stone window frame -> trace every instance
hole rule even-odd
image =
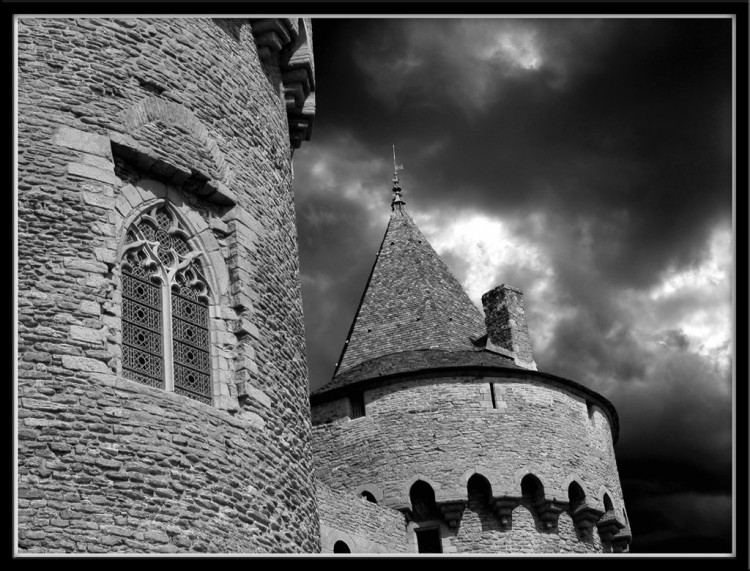
[[[161,283],[159,284],[161,307],[158,314],[162,324],[160,332],[163,386],[157,387],[168,392],[177,392],[176,381],[177,362],[174,344],[176,311],[174,305],[173,290],[180,270],[187,270],[194,274],[198,283],[202,288],[198,297],[204,300],[207,316],[207,339],[206,346],[198,349],[208,352],[208,361],[205,373],[209,376],[210,393],[206,396],[209,400],[208,404],[213,404],[215,389],[214,373],[211,361],[212,346],[211,337],[211,307],[216,305],[215,289],[209,286],[211,271],[211,266],[207,261],[199,240],[186,227],[169,200],[161,199],[140,212],[124,230],[124,242],[120,246],[120,255],[118,261],[120,272],[121,297],[123,290],[123,275],[129,254],[145,250],[155,269],[151,272]],[[127,239],[143,222],[149,219],[157,228],[161,226],[156,213],[164,210],[171,219],[168,234],[179,238],[187,245],[188,251],[186,257],[175,259],[175,264],[169,265],[155,252],[150,252],[149,243],[138,240],[132,242]],[[121,329],[124,333],[125,326],[124,316],[121,316]],[[123,376],[124,363],[120,361],[120,372]],[[203,402],[201,399],[185,394],[189,398]]]
[[[201,264],[210,294],[208,298],[208,330],[209,340],[208,347],[211,383],[211,406],[201,401],[174,393],[170,386],[173,381],[165,378],[165,387],[157,389],[169,394],[173,394],[192,403],[199,403],[221,409],[236,408],[236,397],[230,397],[231,389],[223,386],[222,377],[230,378],[228,365],[219,353],[219,335],[226,327],[223,322],[221,293],[227,289],[228,275],[225,262],[218,251],[218,243],[209,244],[208,225],[198,213],[185,203],[184,199],[176,187],[150,179],[138,182],[138,189],[129,184],[130,191],[123,189],[123,195],[131,198],[129,211],[118,221],[116,231],[117,251],[116,258],[117,262],[113,271],[115,292],[113,300],[118,309],[119,347],[116,371],[118,377],[123,378],[122,356],[122,318],[121,314],[122,302],[122,261],[125,251],[127,233],[145,213],[158,206],[166,203],[176,221],[181,225],[188,237],[187,241]],[[137,196],[142,200],[133,206],[132,196]],[[154,188],[161,190],[153,195]],[[136,381],[130,381],[134,384],[141,385]],[[143,194],[152,194],[144,198]],[[230,404],[226,403],[229,396]]]
[[[350,553],[360,553],[361,549],[354,537],[351,536],[346,532],[339,529],[329,529],[327,533],[323,532],[321,534],[321,553],[333,555],[334,551],[333,551],[335,544],[340,541],[346,544],[350,551]]]
[[[407,526],[407,543],[413,553],[420,554],[418,540],[418,532],[423,531],[438,531],[441,553],[448,553],[455,552],[455,548],[450,544],[450,537],[448,533],[448,528],[442,520],[434,519],[436,520],[428,520],[420,522],[414,521],[410,521]]]
[[[349,418],[352,420],[365,417],[366,415],[365,396],[364,391],[356,390],[349,394],[348,402],[349,406]]]

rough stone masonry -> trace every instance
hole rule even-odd
[[[112,18],[20,18],[18,30],[18,548],[28,552],[318,552],[319,530],[310,448],[310,420],[295,222],[291,190],[291,151],[308,137],[315,105],[310,22],[302,19]],[[129,229],[153,207],[166,208],[179,223],[179,236],[198,257],[207,274],[211,389],[208,404],[123,377],[122,255]]]

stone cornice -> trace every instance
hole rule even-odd
[[[291,148],[299,148],[302,142],[310,139],[315,112],[315,86],[311,26],[309,19],[279,18],[267,18],[265,19],[251,19],[252,30],[258,49],[259,56],[263,59],[279,53],[279,62],[289,123]]]

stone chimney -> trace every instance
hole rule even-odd
[[[485,293],[482,297],[487,333],[486,349],[504,354],[512,352],[515,364],[528,369],[538,370],[534,359],[523,306],[523,293],[519,290],[510,286],[503,284]]]

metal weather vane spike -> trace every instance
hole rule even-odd
[[[403,165],[398,165],[396,161],[395,146],[394,144],[393,149],[394,169],[393,186],[392,190],[394,194],[392,202],[392,210],[395,210],[397,205],[400,211],[401,210],[402,205],[406,203],[402,200],[401,194],[402,190],[399,182],[398,175],[398,170],[404,169]]]
[[[399,166],[396,162],[395,145],[393,147],[394,173],[396,175],[397,175],[397,171],[402,169],[404,168],[403,164]]]

